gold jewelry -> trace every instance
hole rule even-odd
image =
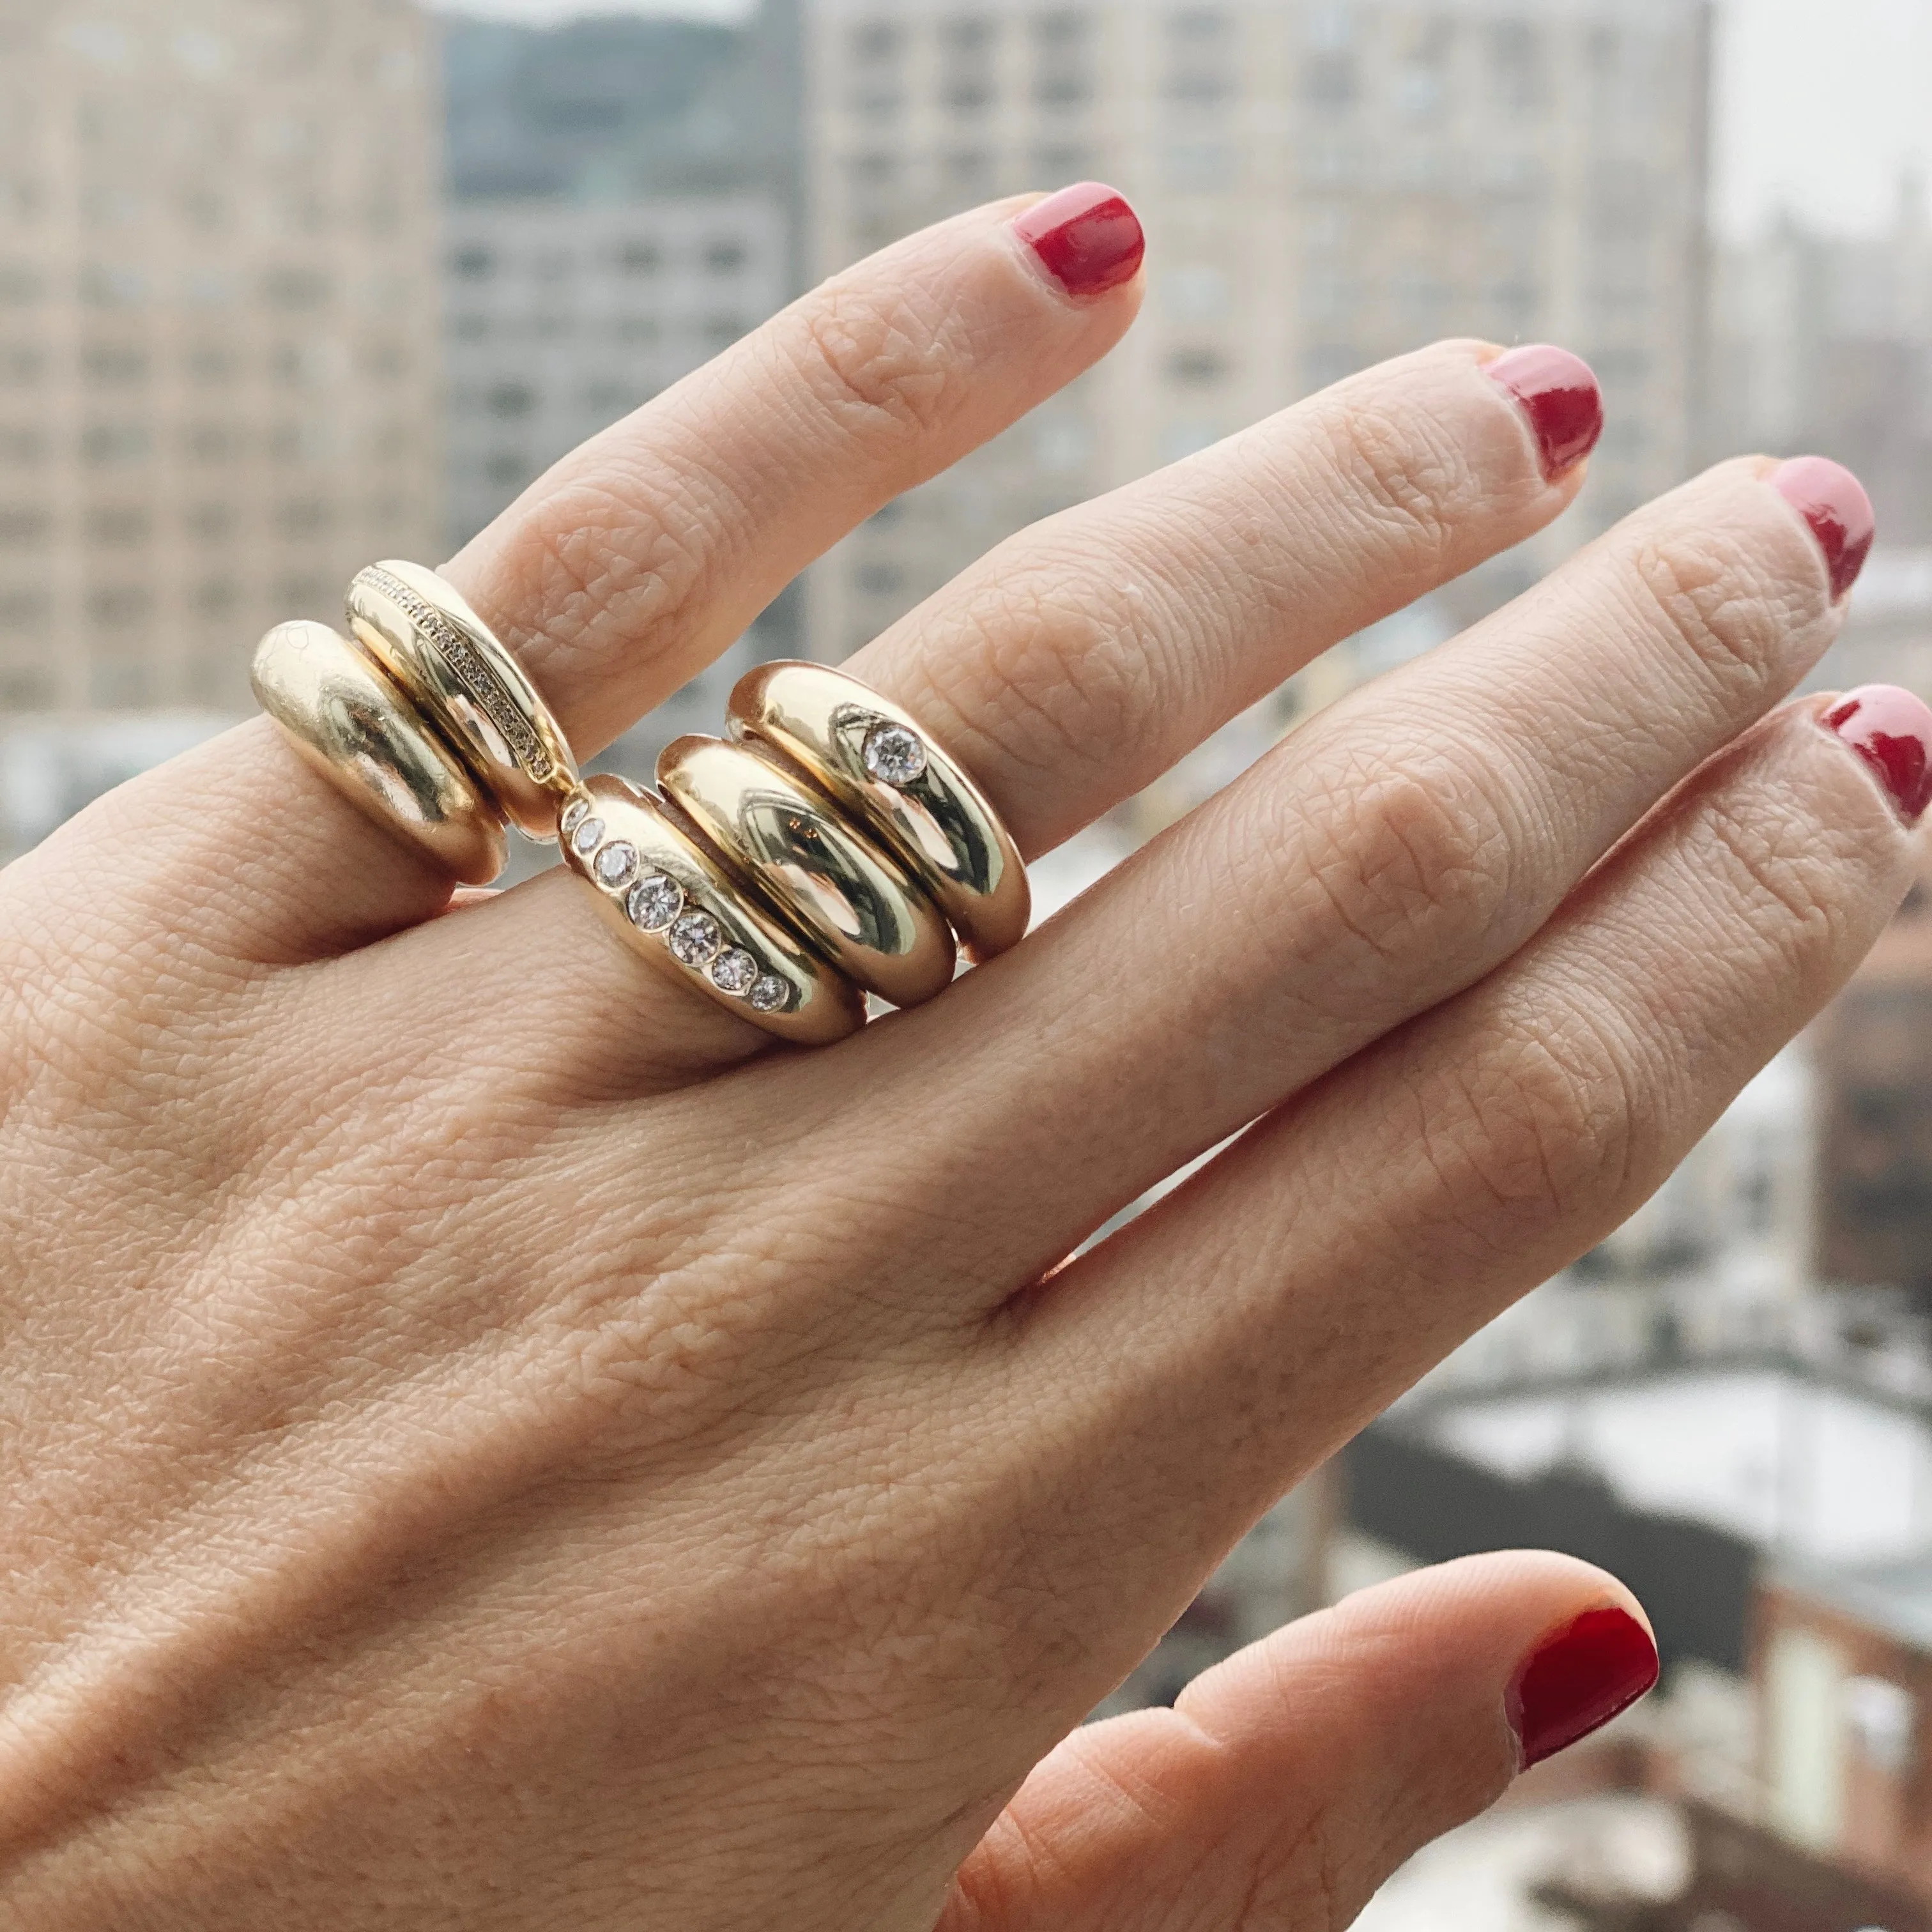
[[[404,561],[389,560],[361,571],[350,586],[347,602],[350,625],[358,641],[446,734],[505,815],[532,838],[546,842],[555,837],[557,814],[580,783],[577,764],[564,734],[513,657],[454,587],[434,572]]]
[[[499,814],[459,758],[438,736],[412,702],[359,648],[327,625],[307,621],[282,624],[266,634],[251,667],[254,690],[266,711],[283,728],[302,756],[371,819],[404,838],[462,882],[481,884],[496,878],[506,861],[505,838]]]
[[[752,885],[776,901],[778,910],[848,978],[896,1006],[916,1005],[941,992],[955,976],[956,946],[952,932],[930,900],[883,844],[866,840],[823,795],[800,780],[763,748],[688,736],[668,746],[658,762],[658,784],[665,797],[688,817],[705,839]]]
[[[849,980],[750,899],[699,840],[680,827],[652,796],[614,777],[597,776],[582,783],[562,812],[559,827],[566,863],[592,887],[605,920],[633,949],[740,1016],[779,1036],[805,1045],[826,1045],[856,1031],[866,1020],[863,998]]]
[[[818,664],[793,662],[764,664],[742,679],[729,704],[729,728],[733,738],[768,748],[805,776],[898,857],[950,920],[973,957],[982,961],[1010,948],[1026,933],[1031,898],[1024,862],[996,812],[956,762],[903,710],[849,675]]]

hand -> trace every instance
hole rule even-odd
[[[0,1302],[7,1335],[0,1455],[0,1916],[21,1932],[636,1928],[1130,1932],[1342,1923],[1408,1849],[1488,1802],[1518,1767],[1642,1687],[1648,1649],[1616,1584],[1556,1558],[1493,1558],[1395,1585],[1271,1638],[1161,1712],[1076,1731],[1257,1515],[1462,1337],[1624,1217],[1850,970],[1906,886],[1909,836],[1872,760],[1909,758],[1918,717],[1876,698],[1840,730],[1810,702],[1768,716],[1834,634],[1832,571],[1793,497],[1857,509],[1842,472],[1732,463],[1646,509],[1493,620],[1330,710],[1012,953],[837,1048],[788,1053],[638,961],[562,873],[451,908],[447,884],[344,804],[260,720],[111,796],[0,877]],[[1574,495],[1480,344],[1451,343],[1373,370],[1173,469],[1018,536],[860,653],[854,664],[957,752],[1036,855],[1129,796],[1322,649],[1547,524]],[[1058,283],[1006,206],[950,221],[850,272],[564,464],[448,567],[590,753],[682,684],[827,544],[1060,386],[1118,338],[1138,297],[1125,243],[1084,289]],[[1125,1203],[1250,1122],[1240,1139],[1123,1233],[1060,1264]]]

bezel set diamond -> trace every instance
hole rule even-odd
[[[866,770],[874,779],[899,790],[913,784],[925,774],[929,762],[927,746],[918,734],[896,720],[882,719],[871,728],[862,742],[861,756]]]

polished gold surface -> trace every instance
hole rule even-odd
[[[352,582],[347,598],[348,620],[357,639],[448,735],[507,817],[533,839],[554,838],[557,813],[579,781],[576,764],[564,734],[515,660],[453,586],[432,571],[400,560],[388,560],[364,570]]]
[[[952,932],[932,902],[883,846],[861,837],[830,802],[752,746],[689,736],[669,746],[658,762],[658,786],[720,854],[772,900],[778,909],[845,974],[867,990],[899,1007],[917,1004],[942,992],[954,976],[956,951]]]
[[[826,667],[802,662],[779,662],[758,668],[741,680],[730,703],[730,728],[734,738],[773,749],[892,849],[950,921],[974,958],[985,959],[1010,947],[1024,935],[1030,915],[1030,896],[1024,862],[997,814],[965,772],[908,712],[856,680]],[[920,770],[896,783],[868,768],[868,748],[888,727],[910,735],[920,748]]]
[[[850,1035],[865,1023],[865,1001],[857,987],[740,889],[715,856],[674,820],[652,795],[612,776],[588,779],[570,800],[560,822],[566,862],[592,888],[604,919],[632,948],[753,1024],[800,1045],[826,1045]]]
[[[460,881],[478,885],[495,879],[506,863],[505,838],[500,818],[459,758],[423,721],[413,704],[361,650],[326,624],[302,621],[279,625],[262,640],[253,662],[253,687],[265,710],[284,729],[302,756],[376,822],[426,854]]]

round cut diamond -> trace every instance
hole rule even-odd
[[[902,724],[886,720],[872,728],[863,743],[862,758],[866,770],[874,778],[896,788],[912,784],[926,772],[928,763],[927,748],[918,734]]]
[[[567,837],[574,833],[590,810],[590,801],[580,797],[571,801],[562,814],[560,826],[562,832]]]
[[[632,922],[646,932],[658,933],[668,930],[684,908],[684,892],[676,880],[659,872],[647,872],[631,890],[627,902],[627,914]]]
[[[751,988],[748,996],[750,1004],[758,1011],[769,1013],[778,1012],[789,1004],[790,989],[786,982],[777,975],[766,974],[758,978]]]
[[[594,868],[600,883],[614,890],[623,886],[635,873],[639,861],[637,849],[626,842],[614,842],[597,853]]]
[[[728,947],[711,964],[710,976],[716,986],[730,994],[742,997],[752,992],[759,976],[758,962],[751,953],[740,948]]]
[[[579,856],[587,859],[602,842],[606,830],[603,822],[596,818],[587,818],[580,821],[572,836],[572,848]]]
[[[677,919],[670,928],[668,944],[674,955],[683,963],[694,968],[703,968],[718,952],[723,944],[723,934],[716,920],[704,912],[691,912]]]

